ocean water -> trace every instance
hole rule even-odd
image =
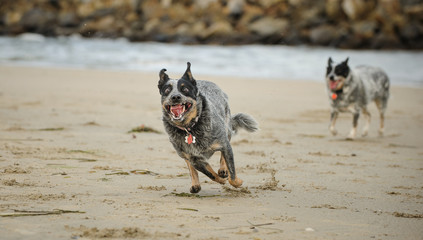
[[[366,50],[344,50],[329,48],[298,46],[282,46],[254,45],[232,46],[198,45],[191,46],[176,44],[169,44],[148,42],[136,43],[129,42],[125,39],[86,39],[79,36],[48,38],[34,34],[24,34],[17,37],[0,37],[0,65],[11,65],[92,69],[144,71],[158,73],[162,68],[166,68],[171,77],[177,77],[185,71],[187,61],[191,62],[193,75],[198,74],[252,78],[256,77],[279,80],[287,79],[295,80],[323,81],[329,56],[336,62],[342,61],[349,56],[350,67],[365,64],[381,67],[386,71],[391,80],[392,84],[419,87],[423,87],[423,52],[399,50],[392,51]]]

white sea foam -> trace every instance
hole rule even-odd
[[[124,39],[85,39],[78,36],[51,38],[47,38],[32,34],[19,37],[0,37],[0,64],[15,65],[102,69],[109,70],[128,70],[157,72],[164,67],[172,75],[182,74],[185,69],[187,60],[193,64],[192,68],[193,74],[218,75],[245,77],[258,77],[272,79],[285,79],[323,81],[328,57],[332,57],[337,62],[349,57],[351,66],[366,64],[382,67],[388,74],[393,84],[423,87],[423,51],[411,51],[345,50],[300,46],[295,47],[287,46],[250,45],[236,46],[198,45],[189,46],[177,44],[147,43],[132,43]]]

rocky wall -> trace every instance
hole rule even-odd
[[[16,35],[27,32],[37,33],[48,36],[54,36],[79,34],[85,37],[115,38],[124,37],[132,41],[146,41],[175,42],[187,44],[275,44],[297,45],[304,44],[344,48],[403,49],[423,49],[423,1],[418,0],[247,0],[76,0],[0,0],[0,35]]]

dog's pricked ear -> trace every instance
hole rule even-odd
[[[334,61],[330,58],[332,57],[329,57],[328,62],[328,66],[331,66],[333,62]]]
[[[162,87],[169,79],[168,75],[164,72],[168,71],[166,69],[162,69],[159,74],[160,79],[159,80],[158,85],[159,91]]]
[[[190,68],[191,67],[191,63],[189,62],[187,62],[187,68],[183,76],[182,77],[182,78],[190,81],[195,85],[196,85],[196,82],[192,75]]]
[[[347,57],[345,61],[343,62],[346,66],[348,63],[349,57]]]
[[[169,78],[167,74],[165,72],[168,70],[166,69],[162,69],[159,74],[160,80],[161,81],[165,82],[164,83],[169,80]]]

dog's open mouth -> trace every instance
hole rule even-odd
[[[167,105],[166,108],[169,114],[171,114],[172,118],[176,120],[181,120],[185,113],[189,111],[192,105],[192,104],[187,102],[187,103],[172,105]]]
[[[331,90],[335,90],[337,88],[338,84],[340,81],[338,80],[339,81],[330,80],[329,83],[329,87]]]

